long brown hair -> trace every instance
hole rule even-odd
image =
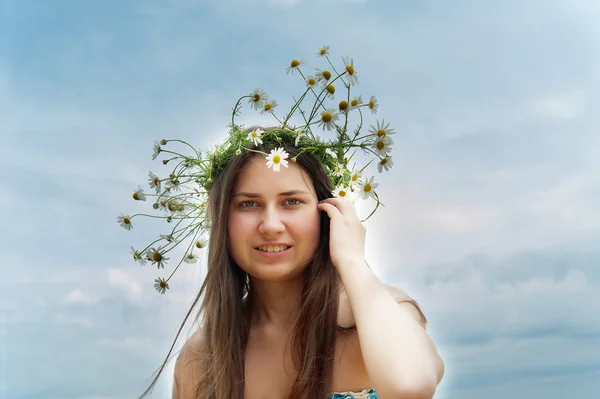
[[[210,364],[203,367],[204,372],[193,388],[197,399],[244,399],[244,356],[250,328],[250,308],[252,301],[252,289],[248,275],[234,263],[229,253],[227,223],[231,195],[239,173],[256,154],[250,151],[234,158],[222,173],[214,180],[210,193],[207,210],[212,220],[208,250],[207,274],[198,293],[177,334],[176,341],[195,306],[201,302],[196,318],[201,326],[202,353],[195,354],[201,359],[210,359]],[[320,212],[320,238],[317,250],[304,272],[304,286],[291,343],[293,363],[297,374],[289,399],[327,398],[331,384],[335,343],[337,332],[352,330],[338,327],[337,320],[339,293],[341,283],[339,274],[331,262],[329,250],[329,218],[325,212]],[[302,153],[297,158],[297,163],[311,179],[319,201],[331,196],[331,183],[321,163],[309,153]],[[165,366],[175,345],[174,341],[165,360],[148,388],[139,398],[146,396],[152,389]],[[297,147],[286,146],[285,150],[293,157],[300,153]],[[268,153],[271,148],[264,145],[257,149]]]

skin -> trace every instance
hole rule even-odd
[[[264,159],[256,157],[240,173],[234,189],[229,211],[228,226],[231,256],[239,267],[249,274],[254,288],[256,305],[253,316],[253,323],[258,326],[271,327],[284,331],[290,329],[294,307],[299,303],[303,282],[303,272],[317,248],[319,240],[320,211],[317,206],[317,197],[311,179],[300,166],[290,162],[288,168],[282,167],[278,173],[266,167]],[[284,256],[276,259],[266,258],[255,248],[267,242],[282,242],[292,246]]]

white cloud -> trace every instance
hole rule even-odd
[[[136,300],[140,300],[143,294],[143,290],[139,280],[135,279],[127,272],[122,269],[109,268],[105,271],[107,272],[108,282],[110,285],[121,289],[125,293],[132,299]]]

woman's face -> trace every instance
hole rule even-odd
[[[316,251],[319,241],[320,212],[317,207],[317,196],[310,178],[300,166],[290,162],[288,168],[282,167],[278,173],[267,167],[263,157],[255,157],[250,161],[239,175],[231,197],[228,221],[229,247],[230,253],[235,263],[251,276],[260,280],[281,281],[300,275]]]

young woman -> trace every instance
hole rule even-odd
[[[432,398],[443,373],[443,363],[427,333],[426,319],[414,300],[399,289],[382,284],[365,261],[365,229],[348,194],[355,193],[379,201],[372,179],[359,178],[364,169],[347,170],[353,154],[358,148],[377,157],[379,173],[390,168],[393,129],[383,121],[362,134],[363,110],[377,113],[378,103],[373,95],[367,102],[349,92],[357,82],[353,60],[345,58],[340,74],[329,60],[327,45],[318,52],[330,62],[331,70],[318,68],[314,76],[306,77],[299,69],[303,62],[293,59],[287,71],[302,76],[306,88],[285,118],[276,118],[279,125],[262,132],[257,129],[243,130],[234,120],[245,97],[254,109],[271,115],[278,104],[259,89],[241,98],[234,108],[228,140],[204,156],[192,147],[195,156],[186,157],[164,147],[170,140],[155,142],[153,159],[163,152],[172,157],[162,162],[178,164],[169,178],[161,179],[150,172],[150,185],[157,193],[153,208],[167,212],[167,222],[178,221],[165,246],[131,252],[136,261],[164,267],[165,253],[203,226],[209,230],[207,275],[191,309],[198,303],[198,329],[186,342],[175,364],[173,399],[391,399]],[[335,85],[346,87],[348,93],[335,109],[326,105],[336,93]],[[319,127],[337,134],[336,140],[325,141],[311,131]],[[290,126],[289,120],[298,111],[306,123],[298,128]],[[164,294],[176,266],[170,278],[154,280],[156,289]],[[358,114],[359,125],[353,132],[348,126],[350,113]],[[123,215],[117,221],[126,229],[131,230],[131,217]],[[313,95],[315,101],[311,108],[301,109],[303,101]],[[177,194],[185,182],[192,184],[191,192]],[[138,188],[133,199],[145,200],[145,194]],[[177,227],[184,219],[191,220],[189,229]],[[183,260],[194,261],[197,255],[190,251]],[[165,363],[143,397],[151,390]]]
[[[443,374],[443,363],[426,332],[426,320],[414,301],[400,290],[380,283],[364,260],[365,231],[351,201],[331,197],[332,188],[321,164],[310,154],[304,153],[278,173],[266,167],[263,158],[250,151],[233,160],[215,181],[210,195],[209,210],[212,222],[208,259],[208,273],[201,291],[205,294],[201,309],[204,315],[200,329],[188,339],[176,362],[173,392],[173,399],[220,398],[270,399],[297,398],[431,398]],[[285,150],[292,156],[298,153],[298,149],[289,147]]]

